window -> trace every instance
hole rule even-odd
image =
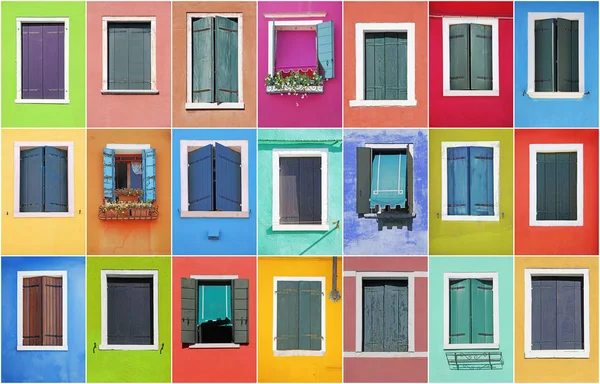
[[[180,168],[182,184],[181,189],[181,217],[220,217],[249,218],[248,177],[248,142],[244,140],[236,141],[231,140],[215,141],[193,141],[181,140],[180,145]]]
[[[583,144],[530,144],[530,226],[583,226]]]
[[[133,155],[115,155],[115,189],[122,189],[127,188],[136,189],[142,189],[142,158],[141,154],[135,154]]]
[[[243,33],[242,14],[217,14],[187,13],[187,92],[186,109],[244,109],[242,61],[243,57]]]
[[[103,17],[103,77],[102,94],[159,94],[156,85],[156,17]]]
[[[74,167],[73,142],[14,142],[14,173],[15,177],[14,192],[14,217],[74,217]]]
[[[17,59],[17,80],[16,103],[69,103],[68,75],[69,49],[69,18],[17,18]]]
[[[495,349],[499,348],[499,310],[498,287],[498,273],[444,273],[444,349],[477,349],[490,348]]]
[[[589,358],[590,349],[589,294],[589,269],[525,269],[525,358]]]
[[[158,271],[146,270],[128,271],[101,270],[101,284],[102,306],[101,310],[102,342],[99,349],[111,350],[158,350]]]
[[[499,142],[466,142],[462,143],[452,142],[442,142],[442,220],[469,221],[499,221]]]
[[[414,23],[356,23],[356,93],[355,100],[350,101],[350,107],[363,106],[417,106],[415,95],[415,28]]]
[[[181,282],[182,298],[182,344],[192,344],[191,348],[235,348],[248,343],[248,289],[249,283],[248,279],[240,279],[236,276],[191,276],[191,278],[182,278]]]
[[[109,144],[103,151],[104,198],[110,200],[115,200],[114,189],[126,188],[143,189],[143,202],[152,202],[156,201],[156,150],[149,145],[117,144]]]
[[[17,332],[17,350],[67,350],[67,271],[18,271],[18,276],[17,303],[18,301],[17,316],[18,327]]]
[[[325,298],[324,294],[325,278],[310,278],[274,277],[274,311],[273,348],[275,356],[322,356],[325,352]]]
[[[583,42],[584,22],[584,13],[528,13],[528,95],[533,98],[582,98],[584,91],[584,46]]]
[[[304,230],[327,231],[329,228],[327,216],[327,195],[328,174],[327,169],[328,149],[289,149],[283,150],[273,149],[273,230]]]

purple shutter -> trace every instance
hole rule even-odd
[[[557,282],[557,349],[562,350],[583,349],[583,323],[582,319],[583,313],[583,293],[582,289],[583,283],[583,278],[579,277],[561,277]]]
[[[64,86],[64,24],[60,23],[23,23],[21,32],[22,52],[21,72],[22,76],[21,99],[65,99]]]
[[[43,24],[43,33],[43,99],[64,99],[64,24]]]
[[[43,66],[42,53],[43,47],[42,24],[22,24],[22,99],[42,99],[43,79]]]
[[[557,281],[555,277],[532,277],[532,341],[532,350],[557,350]]]

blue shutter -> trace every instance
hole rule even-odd
[[[334,21],[328,21],[317,24],[317,58],[321,68],[323,77],[327,79],[334,78]]]
[[[142,157],[143,185],[144,197],[144,201],[147,202],[151,201],[152,202],[156,201],[156,150],[153,148],[143,150]]]
[[[448,215],[469,215],[469,149],[466,147],[447,148],[447,195]]]
[[[531,350],[552,350],[557,349],[557,283],[556,279],[547,277],[532,277],[532,322],[531,327],[532,341]]]
[[[21,151],[20,156],[20,212],[43,212],[44,191],[43,178],[43,161],[44,147],[35,148]]]
[[[469,147],[470,161],[470,214],[477,216],[494,216],[494,189],[493,148],[487,147]]]
[[[107,199],[113,199],[114,195],[115,177],[115,153],[113,149],[104,148],[103,151],[103,173],[104,197]]]
[[[241,192],[242,188],[241,181],[241,154],[216,142],[215,149],[216,164],[215,166],[216,172],[215,176],[216,194],[215,204],[218,211],[241,211]]]
[[[214,210],[213,186],[213,145],[209,145],[192,151],[188,153],[188,207],[189,211],[210,211]]]
[[[52,147],[45,147],[44,160],[45,158],[44,175],[44,184],[45,198],[44,200],[45,212],[68,212],[68,169],[67,165],[68,161],[67,150],[63,150]]]
[[[582,288],[584,280],[580,277],[560,277],[557,283],[557,302],[557,325],[557,349],[563,350],[583,349],[583,321],[582,317],[583,313],[582,302],[583,292]]]

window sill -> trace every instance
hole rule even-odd
[[[583,92],[538,92],[530,91],[526,93],[530,98],[535,99],[581,99],[585,96]]]
[[[274,231],[329,231],[329,224],[309,224],[305,225],[297,224],[273,224],[272,229]]]
[[[525,359],[534,358],[578,358],[580,359],[585,358],[585,359],[589,358],[589,350],[547,350],[543,351],[525,351]]]
[[[68,351],[68,346],[28,346],[18,345],[17,348],[18,351]]]
[[[70,104],[70,100],[68,99],[16,99],[15,102],[17,104]]]
[[[415,351],[407,352],[365,352],[357,351],[355,352],[344,352],[343,354],[344,358],[396,358],[400,357],[407,358],[428,358],[428,352],[413,352]]]
[[[194,344],[189,346],[190,349],[231,349],[240,348],[240,344],[226,343],[209,343],[205,344]]]
[[[13,217],[18,218],[65,218],[74,217],[74,212],[14,212]]]
[[[530,227],[564,227],[583,226],[583,220],[581,219],[582,220],[564,221],[554,221],[556,220],[541,221],[533,220],[535,221],[530,221]]]
[[[499,216],[470,216],[446,215],[442,215],[442,221],[470,221],[475,222],[479,221],[486,222],[495,222],[500,220]]]
[[[97,348],[100,350],[158,350],[158,345],[110,345],[102,344]]]
[[[249,212],[235,211],[181,211],[181,217],[184,218],[249,218]]]
[[[284,351],[274,350],[274,356],[324,356],[325,352],[324,350],[322,351],[296,350],[286,350]]]
[[[224,103],[185,103],[185,109],[190,110],[245,110],[245,103],[241,102],[234,103],[230,102]]]
[[[485,344],[481,343],[483,344],[445,344],[444,346],[444,350],[468,350],[495,349],[499,349],[499,344],[495,343],[489,343]]]
[[[102,95],[155,95],[159,94],[159,90],[101,90]]]
[[[293,90],[289,88],[277,89],[273,86],[266,86],[266,94],[290,94],[294,95],[299,94],[317,94],[324,93],[324,86],[309,86],[302,90]]]
[[[499,96],[499,90],[454,90],[444,89],[443,96],[475,97],[495,97]]]
[[[349,104],[351,108],[352,107],[400,107],[413,106],[417,106],[417,101],[413,99],[414,100],[350,100]]]

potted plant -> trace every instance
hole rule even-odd
[[[118,201],[123,202],[135,202],[139,201],[139,197],[143,195],[143,190],[139,189],[125,188],[121,189],[118,189],[114,190],[114,194],[118,199]]]

